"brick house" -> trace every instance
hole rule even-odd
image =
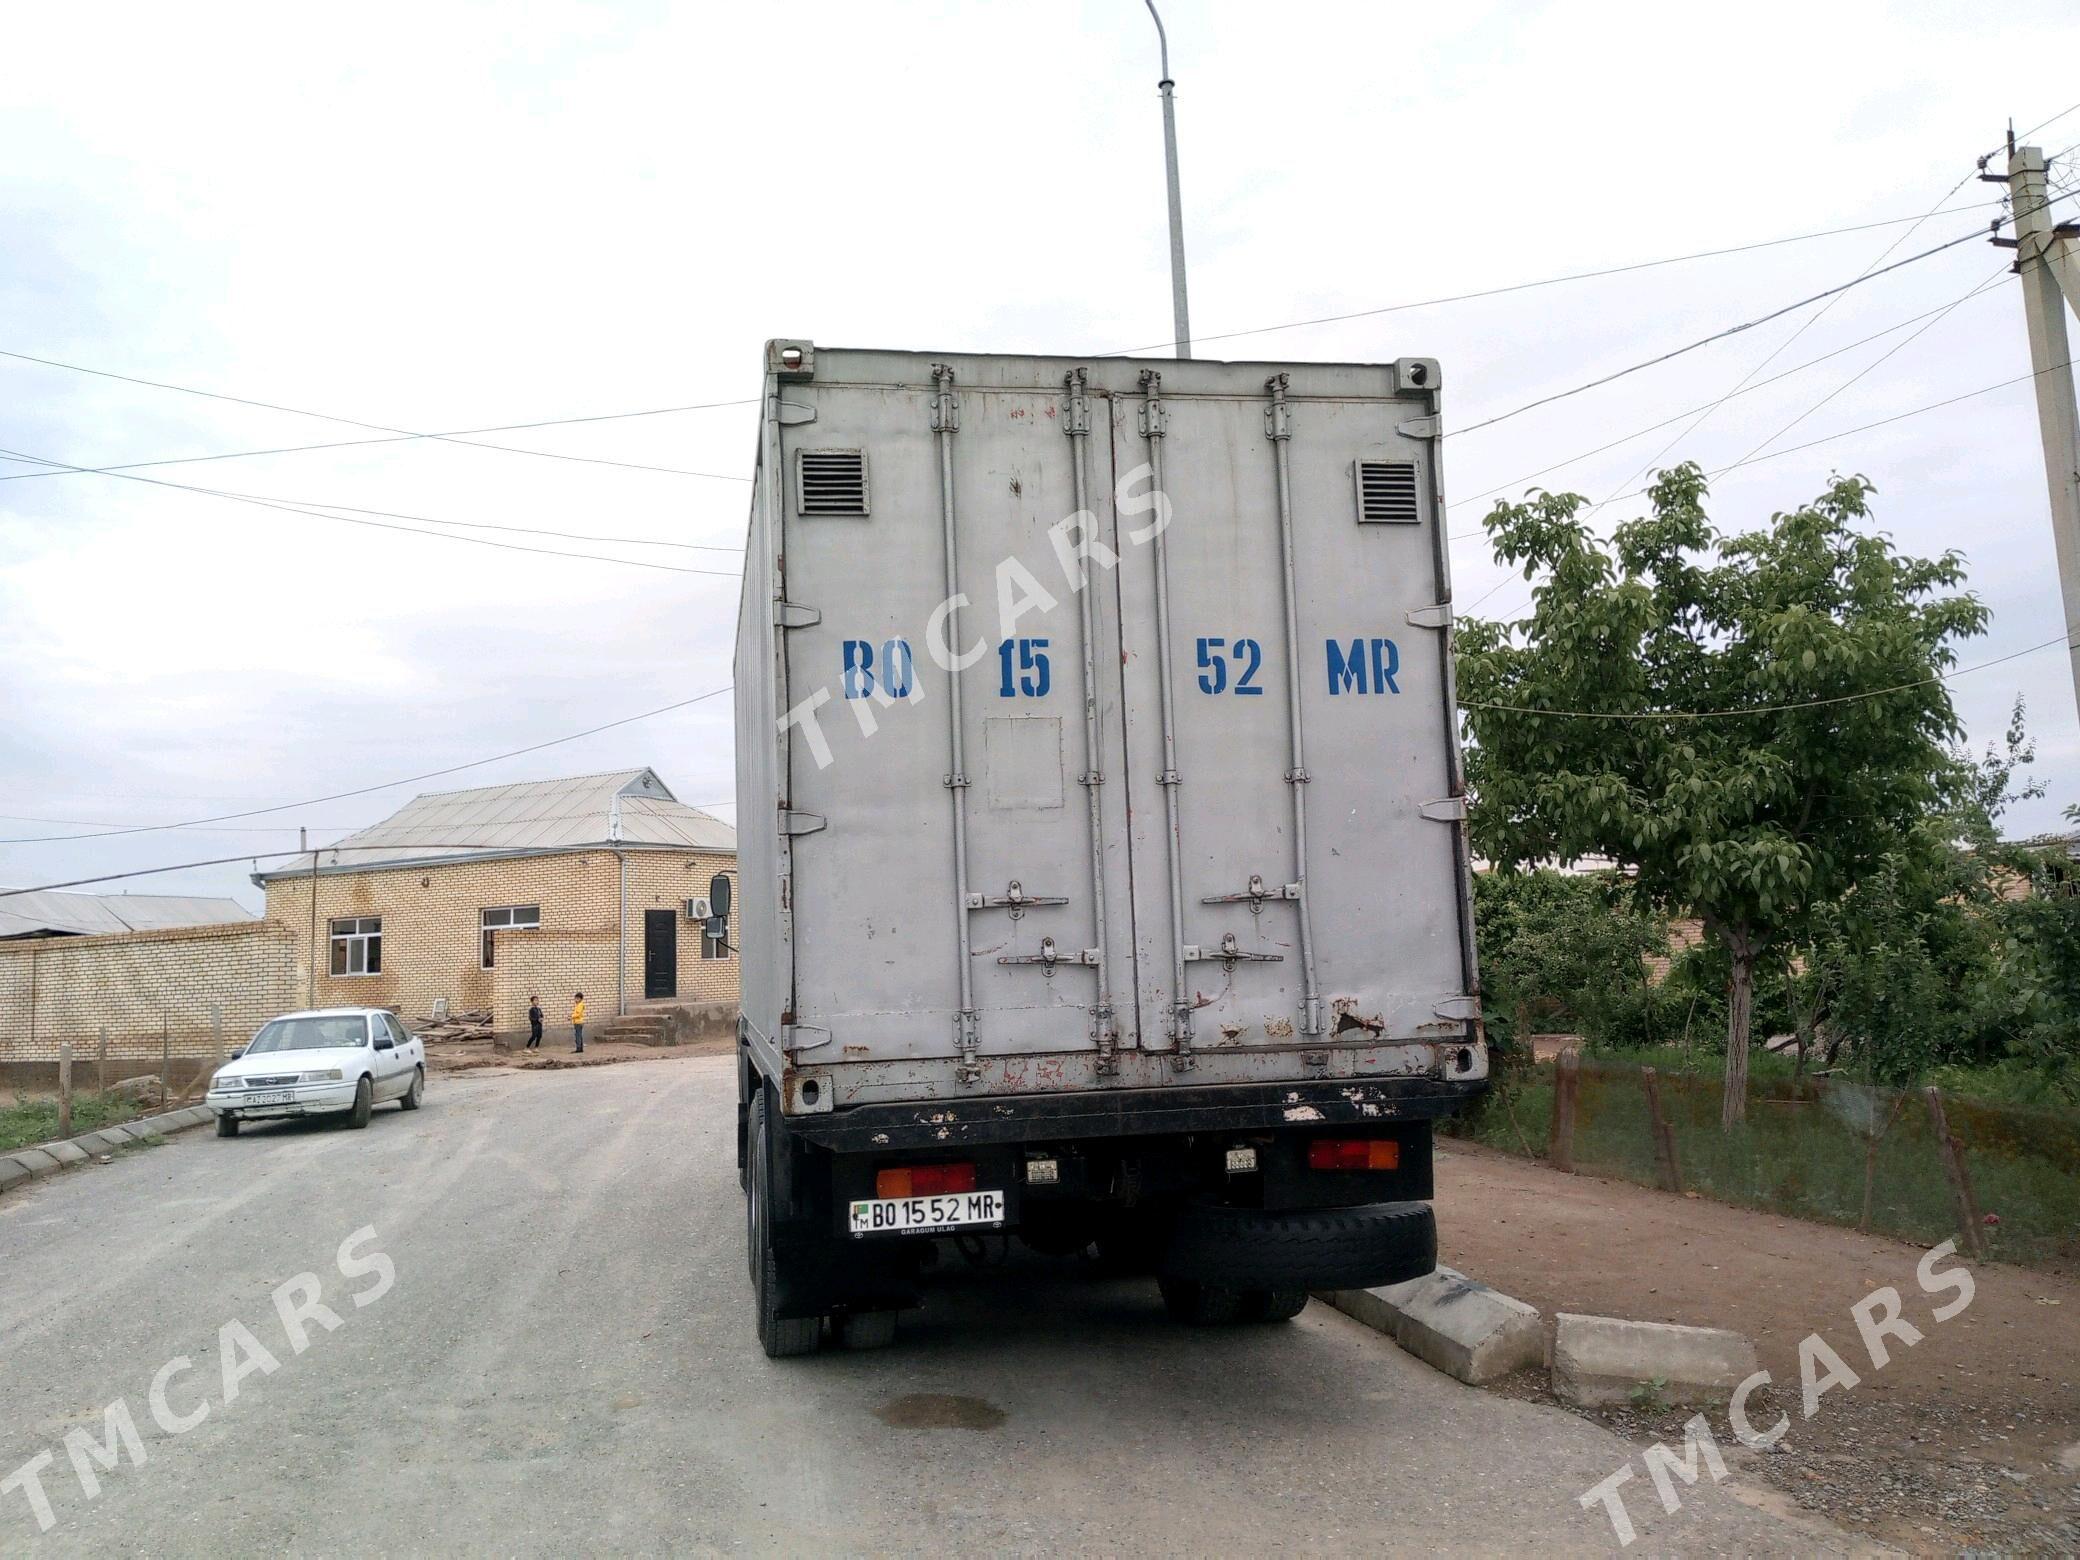
[[[388,818],[296,862],[254,874],[266,894],[266,921],[286,933],[293,950],[295,1005],[387,1005],[411,1021],[429,1016],[442,998],[451,1012],[488,1009],[499,1034],[524,1032],[529,996],[538,993],[552,1032],[566,1021],[573,992],[585,992],[590,1025],[599,1025],[645,1001],[737,1002],[739,977],[733,937],[714,939],[688,913],[689,901],[709,895],[713,877],[735,874],[735,834],[731,826],[678,800],[648,768],[422,795]]]

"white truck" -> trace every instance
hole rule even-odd
[[[738,1146],[759,1337],[770,1355],[887,1341],[938,1241],[1015,1236],[1045,1252],[1099,1251],[1157,1277],[1172,1314],[1202,1322],[1291,1317],[1313,1289],[1391,1283],[1432,1270],[1431,1126],[1485,1086],[1438,452],[1440,369],[1430,358],[1361,365],[922,354],[770,341],[735,663],[742,971]]]

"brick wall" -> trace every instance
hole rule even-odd
[[[262,922],[97,936],[24,939],[0,942],[0,1062],[54,1060],[61,1042],[72,1041],[77,1058],[91,1059],[98,1053],[100,1030],[107,1026],[110,1058],[158,1058],[162,1045],[162,1027],[175,1055],[197,1057],[217,1054],[213,1006],[221,1011],[223,1047],[242,1045],[267,1018],[294,1004],[295,949],[282,928]]]
[[[491,1008],[499,1033],[525,1032],[528,996],[538,993],[551,1026],[566,1022],[572,993],[584,990],[592,1025],[615,1016],[620,899],[615,855],[608,850],[318,876],[316,880],[316,962],[311,974],[312,879],[289,877],[267,884],[267,917],[291,939],[295,1006],[362,1005],[394,1007],[410,1021],[430,1016],[435,999],[446,997],[452,1010]],[[672,908],[678,947],[678,995],[688,1000],[737,1000],[737,960],[702,960],[698,927],[679,914],[686,898],[703,895],[716,872],[734,872],[734,857],[712,853],[630,849],[626,854],[627,936],[622,977],[630,1004],[644,998],[644,909]],[[367,976],[335,976],[330,973],[330,922],[338,918],[381,917],[381,972]],[[479,912],[515,903],[540,906],[540,929],[497,931],[492,970],[482,967]]]

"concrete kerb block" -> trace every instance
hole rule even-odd
[[[31,1178],[28,1170],[17,1163],[13,1156],[0,1156],[0,1191],[4,1191],[17,1185],[25,1183]]]
[[[31,1148],[18,1151],[12,1156],[16,1164],[33,1177],[40,1177],[60,1168],[60,1161],[42,1148]]]
[[[129,1140],[113,1129],[101,1129],[70,1140],[90,1156],[111,1153]]]
[[[1545,1327],[1537,1309],[1442,1265],[1431,1274],[1399,1285],[1324,1293],[1319,1297],[1366,1325],[1389,1336],[1406,1351],[1447,1374],[1471,1385],[1483,1385],[1516,1370],[1540,1365],[1545,1359]]]
[[[43,1150],[54,1158],[62,1165],[67,1166],[84,1162],[88,1157],[87,1152],[74,1141],[57,1141],[44,1146]]]
[[[1552,1389],[1561,1400],[1580,1407],[1626,1403],[1636,1391],[1648,1388],[1669,1405],[1708,1406],[1726,1403],[1736,1385],[1759,1368],[1753,1343],[1738,1334],[1724,1330],[1558,1312],[1552,1352]]]

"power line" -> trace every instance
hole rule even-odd
[[[1815,313],[1802,320],[1793,331],[1743,375],[1730,390],[1705,408],[1690,425],[1669,441],[1636,472],[1612,490],[1613,495],[1639,480],[1678,445],[1695,433],[1725,402],[1741,392],[1760,372],[1829,314],[1847,294],[1839,293]],[[1865,268],[1863,275],[1869,274],[1938,212],[1953,195],[1974,177],[1969,170],[1932,203],[1927,214],[1896,236]],[[1607,497],[1590,512],[1590,518],[1613,500]]]
[[[454,542],[563,559],[594,561],[662,572],[728,578],[740,578],[740,571],[697,568],[610,556],[535,547],[481,537],[458,535],[314,508],[118,470],[97,471],[12,450],[0,449],[0,455],[33,461],[85,474],[95,474],[172,490],[188,492],[344,524],[358,525]]]
[[[1926,259],[1961,244],[1984,239],[1985,231],[1975,230],[1881,268],[1866,271],[1848,281],[1772,311],[1571,388],[1532,400],[1511,410],[1448,433],[1447,437],[1478,431],[1539,408],[1576,395],[1661,364],[1715,342],[1746,331],[1846,291],[1862,283]]]
[[[1926,220],[1925,216],[1892,218],[1581,272],[1568,273],[1525,282],[1222,333],[1193,335],[1195,342],[1200,343],[1278,332],[1487,298],[1568,283],[1603,278],[1700,260],[1721,257]],[[1097,356],[1123,356],[1174,347],[1178,343],[1168,341],[1112,350]],[[1997,200],[1950,207],[1951,212],[1976,210],[2003,204]]]
[[[373,516],[435,525],[619,545],[639,545],[710,552],[743,553],[744,547],[718,544],[697,544],[645,536],[615,536],[495,523],[463,521],[340,504],[329,501],[300,499],[196,487],[194,491],[263,503],[342,511],[351,514]],[[113,470],[98,474],[121,475]]]
[[[136,869],[26,888],[0,889],[0,899],[60,890],[185,870],[286,857],[306,857],[324,854],[331,847],[321,847],[315,851],[310,849],[252,852],[226,857],[171,864],[150,868]],[[472,850],[493,851],[511,848],[507,842],[466,842],[425,842],[413,848],[441,850]],[[349,848],[375,850],[387,847],[371,846]]]
[[[1781,458],[1841,439],[1915,417],[2004,389],[2071,366],[2071,359],[2042,370],[2020,375],[1861,425],[1766,454],[1757,454],[1704,473],[1708,479],[1714,479],[1741,467]],[[1467,613],[1494,594],[1505,582],[1518,577],[1513,571],[1468,606]],[[1652,491],[1648,488],[1616,495],[1606,503],[1646,496]],[[1503,616],[1512,620],[1531,603],[1527,600]]]
[[[2020,144],[2046,127],[2080,110],[2080,103],[2075,103],[2019,134],[2012,131],[1982,156],[1989,159],[1998,153],[2006,150],[2011,143]]]
[[[1941,314],[1963,302],[1992,291],[1997,284],[1983,284],[1961,298],[1897,322],[1768,377],[1740,387],[1705,405],[1691,408],[1632,431],[1593,448],[1566,457],[1482,491],[1447,503],[1447,510],[1480,501],[1587,458],[1602,453],[1697,414],[1710,411],[1726,401],[1757,391],[1902,329]],[[1476,526],[1447,533],[1450,540],[1481,534],[1483,528]]]
[[[416,440],[433,440],[522,455],[725,480],[749,481],[741,476],[696,471],[487,443],[465,435],[626,419],[757,403],[757,398],[566,418],[439,432],[414,432],[364,420],[145,378],[1,348],[1,357],[142,386],[371,430],[390,438],[355,441],[135,463],[138,467],[169,464]],[[0,481],[19,480],[53,473],[21,473]]]
[[[386,782],[305,799],[170,824],[129,827],[82,834],[0,839],[0,845],[35,843],[108,837],[189,828],[236,821],[299,807],[312,806],[433,779],[531,753],[692,706],[731,691],[731,683],[690,698],[582,730],[486,757]]]
[[[1951,312],[1980,290],[1976,288],[1952,303],[1905,338],[1893,345],[1746,452],[1735,465],[1752,460],[1772,443],[1861,380],[1936,325]],[[2004,262],[1981,287],[1994,285],[2008,273],[2008,266]]]
[[[1622,720],[1697,720],[1759,716],[1862,701],[1933,684],[2000,665],[2055,646],[2069,645],[2072,641],[2062,634],[2039,644],[1997,658],[1893,686],[1850,694],[1750,708],[1694,712],[1678,711],[1617,712],[1549,709],[1493,702],[1461,700],[1458,707],[1567,718]]]

